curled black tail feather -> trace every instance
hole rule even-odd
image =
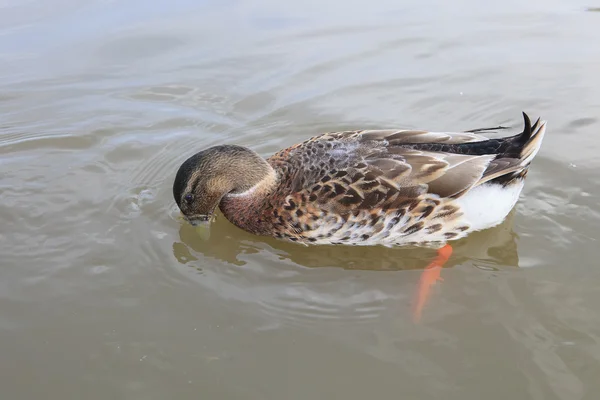
[[[524,144],[525,143],[530,139],[533,131],[532,130],[531,121],[528,115],[524,112],[522,112],[522,113],[524,120],[524,128],[522,133],[517,136],[518,137],[518,141]]]
[[[532,127],[531,121],[528,115],[524,111],[522,113],[524,120],[524,127],[523,132],[513,137],[514,141],[522,146],[526,144],[534,136],[538,133],[538,129],[540,122],[540,118],[538,118]]]
[[[525,126],[523,132],[514,139],[516,139],[513,144],[514,147],[519,150],[518,156],[522,161],[522,165],[528,165],[538,152],[546,130],[546,121],[541,121],[539,117],[532,126],[528,116],[524,112]]]

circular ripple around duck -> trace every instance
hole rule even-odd
[[[269,329],[282,325],[312,326],[327,321],[332,324],[348,324],[367,323],[392,310],[397,310],[399,300],[407,312],[414,283],[413,274],[401,274],[394,272],[349,271],[341,268],[304,268],[289,260],[286,254],[259,241],[242,240],[236,243],[235,238],[220,238],[230,244],[230,249],[233,259],[220,259],[213,246],[213,253],[199,251],[197,244],[193,250],[184,243],[178,243],[179,261],[189,269],[181,271],[191,279],[223,300],[243,302],[266,320],[261,329]]]

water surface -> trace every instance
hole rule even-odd
[[[600,279],[598,242],[600,221],[600,49],[600,16],[595,3],[567,0],[487,3],[473,0],[444,1],[218,1],[0,0],[0,383],[5,399],[367,399],[596,399],[600,390]],[[411,305],[421,271],[435,254],[430,250],[301,246],[246,234],[220,216],[204,239],[179,219],[170,188],[178,165],[196,151],[218,143],[247,145],[265,156],[323,131],[366,128],[422,128],[436,130],[463,130],[500,125],[521,129],[521,110],[549,121],[546,140],[530,171],[521,199],[505,224],[457,242],[453,256],[434,288],[419,325],[411,320]]]

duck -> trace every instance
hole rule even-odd
[[[269,236],[306,245],[350,245],[421,246],[439,248],[441,257],[447,259],[449,255],[449,242],[461,239],[473,232],[493,227],[501,223],[515,206],[521,194],[530,165],[540,149],[546,129],[546,122],[539,119],[532,124],[528,115],[523,111],[524,131],[512,136],[490,138],[482,134],[481,130],[450,132],[405,129],[355,130],[323,133],[279,151],[265,159],[248,147],[226,144],[213,146],[193,154],[180,165],[173,182],[173,196],[184,218],[193,225],[210,224],[218,207],[227,220],[239,228],[256,235]]]
[[[465,237],[473,232],[494,227],[504,221],[519,200],[529,168],[541,147],[547,123],[538,118],[533,125],[528,115],[523,111],[524,130],[516,135],[499,138],[489,138],[480,133],[505,128],[501,127],[458,132],[443,132],[403,129],[339,131],[321,134],[279,151],[265,159],[249,148],[236,145],[218,145],[198,152],[186,159],[178,169],[173,184],[173,196],[184,218],[193,225],[210,224],[217,208],[237,227],[251,233],[309,245],[381,245],[389,247],[412,246],[436,248],[437,256],[423,269],[413,301],[413,322],[418,323],[429,299],[432,285],[441,280],[440,272],[453,253],[451,242]]]

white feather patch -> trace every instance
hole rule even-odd
[[[524,179],[519,182],[505,187],[497,184],[483,184],[472,189],[463,196],[456,200],[461,209],[464,214],[462,218],[471,226],[472,230],[480,230],[489,228],[499,224],[505,219],[517,202],[524,185]]]

